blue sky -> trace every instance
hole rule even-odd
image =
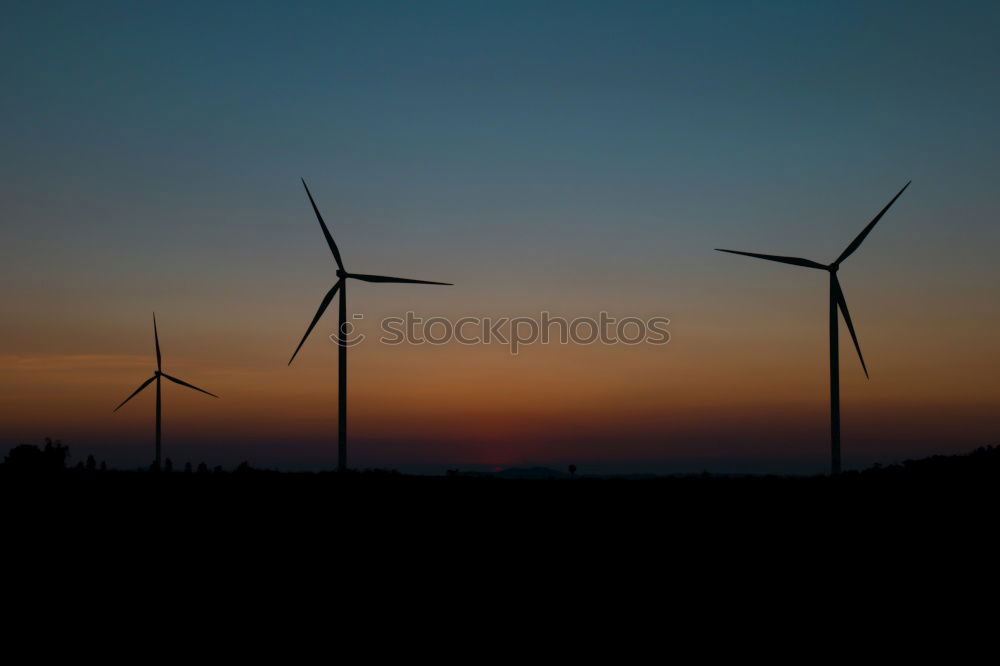
[[[955,330],[963,352],[992,369],[998,354],[982,332],[997,323],[995,266],[1000,99],[1000,5],[994,2],[507,2],[223,3],[7,3],[0,38],[4,100],[0,113],[0,217],[3,251],[0,275],[8,289],[2,352],[9,354],[145,353],[146,316],[154,303],[197,331],[205,350],[238,367],[294,343],[323,290],[329,266],[297,179],[307,177],[351,264],[364,270],[456,281],[456,288],[426,306],[448,313],[618,309],[672,316],[683,339],[723,340],[732,326],[762,339],[781,326],[823,347],[819,285],[779,270],[713,254],[714,246],[832,259],[905,181],[915,183],[842,277],[863,335],[909,331],[920,318]],[[402,305],[396,295],[372,292],[364,304],[372,312],[396,312]],[[984,373],[982,401],[991,405],[1000,390]],[[818,312],[798,317],[815,300]]]

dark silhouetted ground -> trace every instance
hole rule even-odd
[[[636,478],[597,478],[537,468],[491,475],[454,472],[441,476],[413,476],[383,470],[315,473],[278,473],[241,465],[230,471],[201,464],[172,464],[159,471],[116,471],[94,460],[67,467],[66,447],[51,441],[46,447],[15,448],[0,468],[0,494],[6,555],[15,557],[21,570],[40,567],[62,581],[66,571],[102,572],[102,578],[157,591],[171,575],[182,590],[213,589],[219,584],[252,589],[263,578],[311,594],[392,579],[398,590],[417,583],[446,599],[467,584],[491,596],[497,580],[546,582],[545,591],[579,587],[586,596],[618,589],[667,602],[680,585],[757,585],[757,599],[779,579],[837,598],[851,594],[858,574],[881,582],[910,580],[932,569],[951,578],[962,571],[961,559],[982,570],[993,539],[1000,474],[1000,447],[987,447],[964,455],[935,457],[830,477],[732,476],[695,475]],[[528,585],[522,595],[527,602],[539,585]],[[938,558],[943,549],[953,557],[947,566]]]

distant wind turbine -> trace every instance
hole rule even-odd
[[[806,259],[721,249],[717,251],[742,255],[810,268],[828,271],[830,276],[829,305],[831,428],[831,475],[838,475],[841,470],[839,379],[838,306],[842,313],[867,379],[868,373],[858,340],[837,275],[840,264],[855,252],[877,223],[908,186],[909,181],[857,236],[833,263],[826,265]]]
[[[339,355],[338,362],[339,369],[338,386],[338,471],[347,470],[347,431],[346,427],[347,411],[347,371],[346,318],[346,280],[350,278],[368,282],[389,283],[425,284],[452,286],[448,283],[373,275],[350,273],[346,271],[340,252],[303,178],[303,184],[337,266],[336,274],[339,279],[324,297],[312,321],[288,363],[290,365],[317,323],[339,290],[340,292],[338,338]]]
[[[158,337],[155,314],[154,312],[153,319],[157,367],[153,375],[143,383],[129,396],[113,410],[115,412],[155,380],[156,384],[155,436],[155,466],[159,470],[161,461],[161,377],[180,385],[184,386],[217,398],[215,394],[203,390],[179,379],[162,372],[162,361]]]

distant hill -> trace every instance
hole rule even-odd
[[[876,465],[860,472],[853,472],[848,474],[857,475],[867,480],[887,480],[895,478],[910,480],[955,480],[961,478],[975,479],[980,478],[1000,479],[1000,446],[985,446],[968,453],[948,456],[938,455],[916,460],[906,460],[900,463],[887,466]]]
[[[494,477],[509,479],[554,479],[567,478],[569,474],[545,467],[531,467],[529,468],[511,468],[493,473]]]
[[[825,475],[805,476],[715,474],[710,473],[662,475],[650,474],[605,475],[599,474],[575,474],[544,466],[514,467],[494,472],[449,469],[444,476],[412,475],[386,469],[352,470],[345,474],[330,472],[282,472],[256,468],[245,462],[229,471],[218,465],[210,469],[204,462],[195,466],[188,463],[175,469],[168,459],[163,469],[114,470],[88,456],[86,462],[80,461],[73,467],[68,466],[69,448],[57,440],[46,439],[44,447],[23,444],[13,447],[0,465],[0,486],[22,479],[32,481],[44,478],[74,479],[104,483],[182,483],[211,484],[231,476],[235,482],[260,481],[281,478],[285,484],[304,484],[390,482],[410,481],[424,483],[437,479],[482,481],[495,480],[524,481],[575,480],[592,484],[604,481],[658,486],[669,485],[688,487],[696,484],[709,485],[747,483],[841,484],[886,485],[898,482],[943,483],[985,482],[994,483],[1000,481],[1000,446],[985,446],[965,454],[936,456],[886,465],[876,465],[860,471],[848,471],[834,478]]]

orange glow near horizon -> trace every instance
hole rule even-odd
[[[742,331],[743,345],[726,342],[721,328],[705,335],[674,325],[670,344],[629,346],[533,344],[514,357],[503,345],[386,346],[371,339],[349,351],[349,426],[352,462],[360,465],[427,464],[513,465],[577,460],[594,464],[623,462],[792,458],[823,460],[826,453],[828,384],[822,330],[799,340],[801,326],[772,340],[751,326]],[[239,365],[193,356],[174,330],[162,333],[165,371],[220,395],[220,401],[164,383],[164,441],[175,444],[198,443],[206,459],[232,459],[247,444],[248,458],[287,459],[291,467],[332,464],[336,447],[336,347],[320,333],[311,339],[293,365],[287,368],[278,350],[269,358],[258,349],[230,346],[224,354],[231,359],[245,353],[252,361]],[[992,441],[995,403],[1000,397],[996,370],[968,355],[921,339],[918,347],[895,344],[889,331],[864,337],[874,378],[866,383],[848,347],[842,351],[845,450],[848,460],[892,459],[908,453],[907,440],[931,442],[919,450],[959,451]],[[0,356],[0,395],[7,436],[32,442],[47,434],[77,444],[119,447],[125,460],[142,459],[152,426],[152,387],[114,415],[110,410],[153,371],[153,355],[37,355]]]

